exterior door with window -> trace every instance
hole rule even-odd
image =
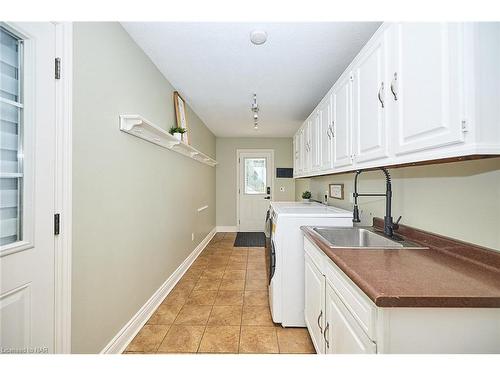
[[[0,291],[0,349],[1,353],[54,352],[54,244],[55,170],[55,87],[54,67],[55,53],[55,24],[41,23],[0,23],[0,134],[1,138],[0,149]]]
[[[239,216],[238,231],[264,231],[266,215],[272,196],[272,181],[273,159],[271,151],[246,151],[238,153],[239,187],[238,185],[239,203]]]

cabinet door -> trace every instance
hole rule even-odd
[[[376,354],[376,344],[370,340],[340,299],[331,286],[327,282],[325,294],[325,312],[326,316],[325,321],[326,323],[324,332],[325,346],[326,353],[331,354]]]
[[[352,123],[351,102],[351,76],[348,75],[341,79],[333,93],[333,103],[334,107],[333,111],[334,149],[333,153],[334,157],[333,164],[334,168],[352,165],[351,148],[351,127]]]
[[[320,131],[320,113],[316,112],[315,116],[313,116],[311,124],[311,146],[312,170],[320,170],[320,156],[321,152]]]
[[[389,100],[394,101],[395,119],[395,138],[394,145],[396,154],[405,154],[465,141],[462,127],[464,94],[462,41],[463,37],[463,25],[458,23],[401,23],[392,25],[390,29],[392,51],[389,90],[385,90]],[[391,84],[395,94],[390,91]]]
[[[302,169],[302,159],[301,152],[302,154],[301,141],[301,137],[302,129],[299,129],[295,135],[293,140],[294,158],[294,176],[295,176],[301,173]]]
[[[385,34],[382,34],[361,56],[353,71],[353,148],[353,152],[356,163],[360,163],[388,157],[387,127],[386,123],[387,99],[389,95],[386,79],[386,51]]]
[[[312,144],[312,125],[314,117],[312,116],[306,121],[306,125],[304,127],[304,153],[305,151],[303,162],[303,170],[306,174],[312,170],[312,159],[313,155]]]
[[[306,324],[315,348],[318,353],[324,353],[325,349],[323,335],[323,331],[325,316],[323,304],[324,304],[325,282],[324,277],[314,264],[309,256],[305,253],[305,304],[304,311]]]
[[[332,159],[333,143],[331,121],[332,123],[332,113],[331,96],[329,93],[320,106],[318,110],[319,117],[320,121],[319,129],[321,148],[320,163],[321,161],[321,170],[327,170],[332,168]]]

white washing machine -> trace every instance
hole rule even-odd
[[[269,294],[271,312],[273,321],[285,327],[305,327],[304,312],[304,261],[303,238],[300,226],[325,226],[352,227],[352,212],[346,210],[314,203],[312,204],[296,202],[271,202],[271,236],[269,256],[269,273],[270,277]]]

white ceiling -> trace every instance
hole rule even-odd
[[[294,133],[379,26],[379,22],[284,23],[211,23],[127,22],[122,25],[217,137],[290,137]],[[249,40],[250,31],[263,28],[269,35],[265,45],[255,46]],[[257,95],[260,110],[259,115],[259,130],[254,132],[252,113],[250,108],[254,91]]]

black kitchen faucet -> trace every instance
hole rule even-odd
[[[378,167],[385,174],[386,180],[386,190],[385,194],[381,193],[365,193],[361,194],[357,192],[357,183],[358,177],[364,170],[360,170],[356,171],[354,182],[354,191],[353,195],[354,199],[353,218],[353,222],[358,223],[360,222],[359,212],[357,198],[361,196],[385,196],[386,200],[386,211],[384,219],[384,234],[392,238],[394,234],[394,229],[397,229],[398,224],[401,218],[401,215],[398,219],[396,223],[394,223],[391,213],[391,203],[392,195],[391,178],[389,173],[386,168],[382,167]]]

